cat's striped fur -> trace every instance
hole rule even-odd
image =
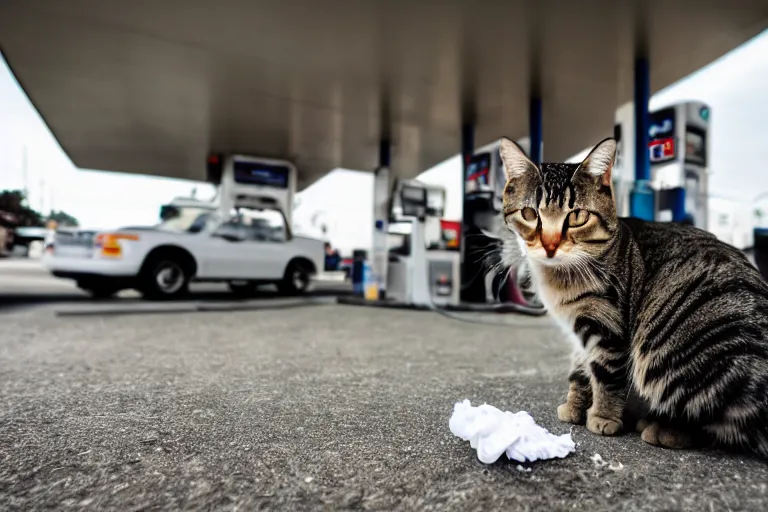
[[[539,284],[542,297],[552,312],[576,334],[582,350],[575,360],[566,403],[557,408],[559,417],[566,422],[583,423],[594,433],[610,435],[621,431],[630,394],[640,406],[642,439],[652,444],[676,448],[689,447],[702,436],[731,447],[742,448],[768,458],[768,285],[740,251],[716,239],[713,235],[690,226],[616,218],[610,175],[615,156],[615,142],[609,139],[600,143],[580,166],[565,167],[561,164],[535,167],[512,141],[502,140],[501,152],[509,180],[505,196],[505,220],[527,243],[528,255]]]

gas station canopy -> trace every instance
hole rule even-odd
[[[616,106],[632,99],[636,19],[644,20],[652,92],[671,84],[742,44],[768,27],[768,3],[764,0],[641,0],[642,14],[632,1],[600,0],[547,1],[539,0],[116,0],[3,0],[0,4],[0,49],[26,93],[77,167],[191,179],[205,179],[205,160],[208,152],[237,152],[293,160],[299,169],[301,189],[336,167],[365,170],[377,167],[379,139],[389,137],[393,144],[392,170],[409,178],[459,152],[462,120],[474,122],[478,147],[503,135],[518,138],[528,134],[528,106],[532,88],[542,99],[545,160],[565,159],[611,133]]]

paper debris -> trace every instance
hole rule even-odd
[[[615,472],[623,470],[624,467],[622,463],[617,461],[608,463],[604,460],[600,454],[596,453],[589,458],[594,462],[596,468],[602,468],[608,465],[608,469]]]
[[[606,463],[603,459],[600,454],[596,453],[594,455],[589,458],[591,459],[597,468],[602,467],[606,465]]]
[[[575,445],[570,433],[554,435],[535,423],[534,419],[525,411],[514,413],[508,411],[504,412],[488,404],[484,404],[474,408],[468,400],[456,403],[449,424],[451,432],[465,441],[469,441],[472,448],[477,450],[478,459],[485,464],[494,463],[504,452],[511,461],[526,462],[555,458],[563,458],[575,451]]]

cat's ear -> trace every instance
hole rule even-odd
[[[611,182],[611,174],[615,162],[617,147],[616,139],[611,138],[607,138],[596,145],[580,165],[579,170],[585,171],[592,176],[601,178],[601,185],[610,186]]]
[[[522,176],[530,172],[537,172],[537,167],[527,156],[522,148],[517,144],[506,137],[502,137],[500,143],[499,150],[506,177],[508,181]]]

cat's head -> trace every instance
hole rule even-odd
[[[529,257],[536,262],[545,265],[563,265],[586,257],[599,258],[604,252],[617,230],[618,222],[612,187],[611,174],[615,159],[617,145],[614,139],[606,139],[599,143],[580,164],[544,163],[538,168],[518,145],[509,139],[503,138],[500,145],[500,153],[507,179],[503,199],[504,203],[503,212],[505,224],[516,232],[526,243]]]

